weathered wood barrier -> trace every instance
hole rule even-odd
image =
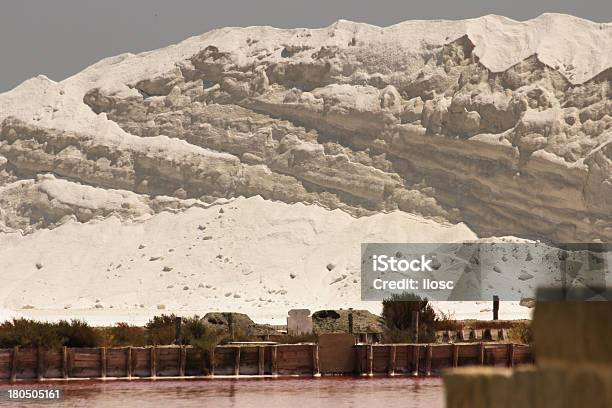
[[[85,379],[119,379],[204,378],[232,376],[314,376],[329,374],[391,375],[429,375],[438,373],[442,368],[472,365],[512,366],[516,364],[527,364],[532,362],[530,346],[510,344],[418,344],[376,345],[362,344],[352,345],[344,350],[337,348],[324,352],[325,362],[319,359],[320,344],[311,343],[302,344],[222,345],[209,352],[187,346],[101,348],[63,348],[58,350],[32,349],[0,349],[0,382]]]

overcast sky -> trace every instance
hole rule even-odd
[[[10,89],[32,76],[42,74],[59,81],[79,71],[102,58],[126,52],[139,52],[165,46],[218,27],[229,26],[270,25],[280,27],[324,27],[340,18],[385,26],[409,19],[462,19],[494,13],[520,20],[532,18],[546,12],[562,12],[601,22],[612,22],[612,0],[395,0],[240,0],[18,0],[0,0],[0,92]]]

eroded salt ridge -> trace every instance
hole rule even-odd
[[[559,15],[546,15],[524,23],[493,16],[464,21],[408,22],[385,28],[341,21],[323,30],[280,30],[264,27],[217,30],[174,46],[136,56],[125,55],[105,60],[58,84],[40,77],[0,96],[2,127],[0,135],[0,181],[10,182],[48,172],[86,184],[148,195],[171,195],[179,199],[259,195],[288,203],[307,202],[343,209],[357,215],[397,209],[467,223],[480,235],[539,236],[558,241],[609,240],[612,236],[612,56],[600,50],[612,49],[612,26]]]

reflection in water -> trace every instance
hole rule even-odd
[[[314,379],[261,379],[178,381],[167,381],[97,382],[44,384],[49,387],[58,387],[64,389],[64,400],[60,403],[46,403],[43,407],[128,407],[151,408],[192,407],[213,406],[217,408],[239,407],[244,408],[256,407],[273,408],[279,407],[300,408],[312,407],[331,408],[341,407],[368,408],[384,406],[386,408],[444,408],[444,398],[442,380],[438,378],[417,379],[413,378],[378,378],[374,379],[333,377]],[[6,403],[13,407],[25,407],[33,404]],[[29,387],[41,387],[41,384],[30,384]]]

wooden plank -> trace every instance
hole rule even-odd
[[[213,376],[214,376],[215,372],[215,348],[214,346],[210,352],[210,375]]]
[[[101,378],[106,378],[107,374],[107,358],[106,347],[101,347],[100,350],[100,372]]]
[[[373,347],[371,344],[367,346],[367,368],[368,376],[372,376],[373,374]]]
[[[185,377],[186,356],[186,350],[185,346],[180,346],[179,355],[179,376],[183,377],[184,375]]]
[[[19,361],[19,346],[15,346],[13,349],[11,361],[10,380],[10,382],[15,382],[17,379],[17,369]]]
[[[258,375],[264,375],[265,367],[265,349],[263,346],[259,346],[258,349]]]
[[[67,379],[69,374],[68,367],[68,350],[66,346],[62,347],[62,357],[61,372],[63,379]]]
[[[132,351],[132,347],[127,347],[126,351],[127,355],[126,360],[126,376],[127,378],[131,378],[133,373]]]
[[[46,362],[45,361],[45,352],[42,347],[38,347],[37,352],[37,379],[38,381],[42,381],[44,377],[45,371]]]
[[[389,358],[388,375],[393,376],[395,375],[396,363],[396,355],[397,349],[396,345],[391,345],[390,347],[389,354]]]
[[[432,346],[433,345],[429,344],[426,347],[426,355],[425,368],[425,372],[426,376],[430,376],[431,375],[432,355],[433,349],[432,351]]]
[[[479,345],[479,360],[481,365],[484,365],[485,363],[485,346],[483,342],[480,342]]]
[[[150,377],[152,378],[156,378],[157,376],[157,369],[158,357],[157,348],[153,345],[150,349]]]
[[[319,355],[319,348],[318,344],[314,344],[312,350],[313,371],[313,375],[316,376],[321,376],[320,372]]]
[[[419,370],[420,350],[420,346],[418,345],[414,345],[412,346],[413,350],[413,371],[412,375],[414,376],[418,376],[419,374]]]
[[[274,376],[278,375],[278,357],[277,359],[278,353],[278,347],[277,345],[273,345],[271,351],[272,368],[271,371]]]
[[[457,344],[453,344],[452,347],[452,367],[458,367],[459,363],[459,345]]]
[[[240,361],[241,347],[237,346],[239,347],[235,347],[234,354],[234,374],[235,376],[239,376],[240,368]]]

